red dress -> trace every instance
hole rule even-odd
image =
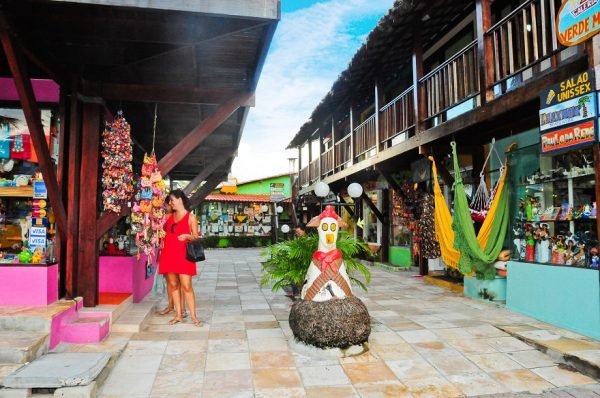
[[[186,255],[186,245],[189,240],[179,241],[178,236],[182,234],[191,234],[191,229],[189,225],[189,219],[190,213],[188,212],[179,222],[175,223],[172,214],[168,219],[164,227],[166,234],[164,241],[164,247],[161,251],[159,267],[159,274],[171,273],[191,275],[192,276],[197,274],[196,269],[196,263],[187,260]]]

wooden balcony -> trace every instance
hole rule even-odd
[[[555,54],[564,47],[559,45],[555,31],[556,9],[554,0],[533,0],[523,4],[493,26],[486,32],[486,36],[492,39],[493,78],[487,88],[500,85],[498,92],[503,94],[516,84],[520,84],[523,79],[519,79],[517,75],[529,68],[533,67]]]
[[[365,120],[365,121],[355,128],[354,133],[354,147],[355,157],[369,157],[371,153],[376,147],[378,143],[377,137],[376,116],[375,114]]]
[[[383,106],[356,127],[350,120],[337,124],[342,127],[333,134],[334,146],[310,161],[309,165],[300,171],[300,185],[311,184],[323,178],[339,173],[352,166],[379,153],[384,157],[396,144],[431,128],[438,127],[443,123],[472,109],[497,99],[517,87],[526,85],[533,78],[559,67],[559,61],[566,53],[560,53],[566,49],[558,43],[555,31],[555,20],[557,9],[556,0],[528,0],[486,30],[481,27],[482,34],[440,65],[435,68]],[[581,46],[573,50],[581,55]],[[357,99],[352,103],[364,103]]]
[[[424,88],[425,102],[425,118],[430,119],[442,114],[451,108],[469,99],[478,96],[480,89],[480,82],[478,68],[477,39],[468,45],[451,58],[433,70],[421,79],[419,83]]]

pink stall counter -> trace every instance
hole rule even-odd
[[[52,263],[50,264],[0,264],[0,306],[43,306],[51,304],[58,300],[58,264]]]
[[[151,266],[147,266],[147,256],[142,254],[139,259],[135,256],[99,256],[99,292],[104,293],[133,293],[133,303],[139,302],[151,291],[157,266],[157,258],[156,254],[152,256]]]

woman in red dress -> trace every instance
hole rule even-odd
[[[197,326],[201,326],[201,322],[196,316],[195,296],[192,286],[192,276],[196,275],[196,263],[186,259],[186,245],[188,241],[199,238],[197,218],[189,210],[189,200],[182,190],[173,190],[168,197],[173,212],[165,224],[165,233],[164,246],[161,252],[159,274],[165,274],[170,288],[177,315],[168,323],[173,324],[180,323],[183,319],[182,303],[180,297],[180,289],[183,289],[184,296],[189,308],[192,322]]]

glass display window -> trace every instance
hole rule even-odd
[[[511,223],[509,232],[513,259],[523,261],[557,265],[598,268],[597,205],[597,199],[595,195],[595,174],[592,149],[588,147],[554,155],[541,155],[539,145],[535,145],[509,152],[509,182],[513,188],[510,199]]]

